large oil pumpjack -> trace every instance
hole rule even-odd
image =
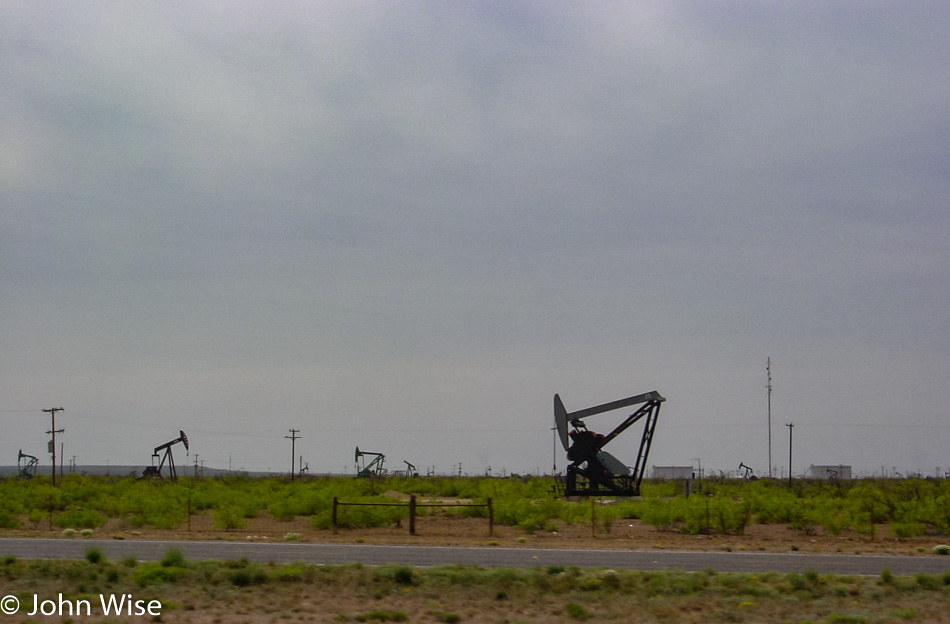
[[[169,480],[173,482],[177,482],[177,473],[171,448],[176,444],[182,443],[186,449],[186,455],[189,450],[189,441],[184,431],[180,430],[180,436],[177,438],[159,446],[155,447],[152,455],[153,461],[153,465],[146,467],[141,477],[143,479],[150,478],[163,479],[162,471],[167,462],[168,466]],[[160,457],[160,463],[156,466],[154,463]],[[160,454],[164,450],[164,455]]]
[[[661,405],[666,399],[654,391],[573,412],[567,412],[559,396],[554,395],[554,417],[557,433],[571,463],[567,466],[565,479],[559,483],[559,490],[566,496],[638,496]],[[636,462],[631,469],[603,448],[631,426],[643,419],[644,426]],[[582,419],[604,413],[640,404],[638,409],[623,420],[613,431],[605,435],[589,430]]]

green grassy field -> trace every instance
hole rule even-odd
[[[544,478],[452,478],[440,477],[359,479],[343,477],[295,480],[235,478],[207,479],[181,479],[178,483],[67,475],[56,488],[41,476],[29,481],[0,479],[0,528],[32,528],[43,522],[61,528],[97,528],[111,518],[121,518],[128,526],[167,529],[183,526],[191,513],[212,514],[217,529],[236,529],[265,510],[278,521],[306,517],[311,528],[328,529],[333,498],[351,502],[393,502],[383,494],[395,492],[442,499],[493,500],[495,522],[533,532],[555,521],[570,524],[590,524],[592,506],[556,499],[550,492],[552,481]],[[786,482],[704,481],[702,495],[683,497],[680,485],[670,482],[644,483],[641,500],[625,500],[597,509],[597,521],[606,525],[619,518],[638,519],[657,528],[693,534],[741,535],[750,523],[783,524],[808,536],[819,528],[834,536],[845,530],[867,534],[884,523],[895,537],[950,536],[950,480],[903,479],[899,480]],[[354,528],[389,525],[407,513],[405,508],[365,507],[348,510],[345,521]],[[485,509],[458,510],[457,514],[484,515]]]

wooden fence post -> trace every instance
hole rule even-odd
[[[489,521],[489,535],[493,537],[493,523],[494,525],[493,511],[492,498],[489,497],[487,500],[488,511]]]
[[[338,511],[338,499],[336,496],[333,498],[332,511],[332,519],[333,533],[337,535],[338,527],[338,521],[337,517]]]
[[[410,535],[415,535],[416,502],[416,496],[411,494],[409,502],[409,529]]]

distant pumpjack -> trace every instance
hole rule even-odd
[[[758,477],[753,474],[753,469],[744,463],[740,462],[738,469],[739,471],[743,471],[742,478],[752,481],[758,480]]]
[[[30,479],[35,475],[38,459],[34,456],[26,454],[19,450],[18,453],[18,477],[24,479]]]
[[[385,455],[381,453],[369,452],[363,452],[356,446],[355,455],[357,477],[366,478],[376,476],[383,476],[388,472],[384,467]],[[367,461],[367,457],[372,457],[372,460]]]
[[[638,496],[661,404],[666,400],[658,392],[654,391],[597,406],[568,413],[558,395],[554,395],[554,415],[557,432],[570,462],[566,470],[566,479],[558,482],[558,491],[567,496]],[[631,468],[603,449],[610,442],[641,419],[645,421],[636,464]],[[627,417],[610,434],[602,435],[588,429],[582,419],[633,405],[642,405],[635,412]],[[568,422],[573,428],[569,433]]]
[[[177,481],[177,474],[171,447],[182,442],[186,449],[186,454],[189,450],[189,442],[185,433],[180,429],[180,436],[177,438],[154,448],[153,455],[153,465],[146,467],[141,476],[142,479],[149,478],[163,479],[162,472],[163,468],[167,462],[169,470],[169,479],[172,483]],[[154,466],[154,458],[161,458],[158,466]],[[161,455],[161,451],[164,451],[164,455]]]

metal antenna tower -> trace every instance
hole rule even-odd
[[[301,437],[296,434],[301,430],[293,429],[289,429],[292,435],[288,436],[283,436],[287,439],[292,439],[292,450],[291,473],[291,481],[294,482],[295,458],[296,457],[295,450],[295,441]]]
[[[767,368],[766,366],[768,382],[767,384],[768,396],[768,460],[769,464],[768,468],[769,478],[771,479],[773,475],[772,460],[772,450],[771,427],[771,403],[772,383],[770,363],[770,356],[767,360]]]
[[[60,407],[58,408],[43,409],[42,411],[51,415],[51,430],[46,433],[52,434],[52,440],[50,445],[52,456],[52,469],[51,473],[52,479],[52,485],[56,486],[56,447],[55,445],[56,433],[60,433],[64,432],[64,429],[55,430],[55,413],[58,411],[64,411],[64,408]]]

